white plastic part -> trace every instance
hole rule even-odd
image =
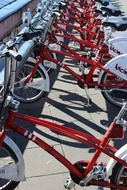
[[[39,64],[40,70],[41,68],[44,73],[46,78],[45,79],[39,78],[41,79],[35,79],[31,81],[33,82],[30,82],[26,85],[29,87],[33,87],[33,88],[42,90],[46,92],[49,92],[50,90],[50,83],[49,76],[46,70],[42,64],[40,64],[40,66]],[[36,63],[36,59],[35,59],[31,57],[30,57],[26,60],[35,64]]]
[[[126,144],[120,148],[115,154],[115,156],[116,156],[122,159],[127,162],[127,144]],[[117,162],[117,161],[111,158],[108,163],[106,167],[107,173],[107,177],[111,175],[113,167],[114,167]]]
[[[126,54],[127,52],[127,38],[123,37],[119,37],[111,39],[108,41],[109,52],[112,57],[114,57],[118,56],[122,54]]]
[[[120,55],[112,59],[108,62],[106,63],[104,67],[113,73],[114,73],[119,77],[125,80],[127,80],[127,54],[122,54],[124,55]],[[101,79],[105,71],[104,70],[100,70],[102,71],[99,73],[98,82],[99,85],[101,83]]]
[[[23,157],[21,152],[18,147],[14,142],[14,141],[7,136],[6,136],[4,140],[5,143],[11,148],[16,155],[18,159],[18,161],[15,165],[14,162],[12,165],[11,163],[7,165],[3,166],[0,166],[0,178],[16,181],[25,181],[25,167]]]
[[[115,74],[122,79],[127,80],[127,54],[122,54],[124,55],[120,55],[114,58],[107,63],[104,67],[110,71]]]

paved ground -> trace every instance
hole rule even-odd
[[[32,108],[34,111],[34,115],[60,123],[65,124],[72,128],[83,131],[87,133],[97,137],[101,137],[105,132],[107,128],[108,123],[110,123],[118,111],[116,108],[106,103],[101,94],[94,90],[90,90],[90,92],[93,102],[92,106],[89,108],[84,106],[84,102],[86,102],[86,97],[84,91],[78,87],[75,81],[70,75],[65,72],[66,71],[61,70],[56,80],[48,97],[45,101],[42,100],[36,104],[32,106],[25,106],[25,112],[33,114]],[[22,146],[24,156],[26,165],[26,182],[21,183],[19,186],[19,190],[24,190],[47,189],[45,190],[59,189],[63,190],[64,189],[63,185],[65,180],[68,175],[68,171],[52,157],[31,142],[27,142],[23,139],[19,137],[16,137],[20,147]],[[95,150],[91,147],[83,144],[76,141],[57,134],[52,131],[43,128],[41,129],[37,126],[27,127],[36,134],[36,131],[43,135],[43,139],[44,139],[51,144],[64,155],[68,158],[73,162],[84,159],[89,159]],[[117,141],[112,143],[119,147],[123,143]],[[91,187],[87,187],[87,189],[96,189]],[[103,156],[103,161],[105,160],[105,156]]]
[[[118,109],[108,104],[102,96],[100,92],[91,89],[90,94],[93,102],[91,107],[83,106],[86,102],[86,96],[84,90],[79,88],[76,83],[75,79],[62,69],[61,68],[60,72],[56,72],[50,77],[55,80],[52,85],[52,89],[48,97],[32,105],[21,105],[21,111],[27,113],[62,124],[65,124],[72,128],[83,131],[94,136],[101,138],[107,129],[108,124],[112,121],[118,111]],[[64,190],[64,184],[65,180],[68,175],[68,170],[52,157],[47,153],[34,144],[30,142],[28,142],[20,136],[16,136],[15,139],[21,148],[24,156],[26,168],[26,181],[21,183],[17,189],[22,190]],[[38,126],[27,126],[31,132],[35,133],[39,132],[39,136],[42,135],[42,138],[51,144],[64,155],[73,162],[84,159],[90,159],[91,155],[96,151],[92,147],[85,145],[74,140],[68,138],[62,135],[59,135],[52,131]],[[127,141],[117,141],[111,142],[118,147],[119,147]],[[70,66],[77,70],[76,66],[67,60]],[[87,190],[92,190],[97,189],[97,187],[86,187]],[[103,160],[108,159],[103,154],[102,159]],[[120,0],[127,5],[126,0]],[[80,190],[80,187],[76,188]]]

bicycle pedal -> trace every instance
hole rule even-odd
[[[93,172],[93,176],[96,178],[94,179],[100,180],[104,180],[105,179],[107,175],[106,170],[106,168],[102,162],[98,163],[95,167],[94,165]]]
[[[71,177],[68,177],[65,182],[64,187],[66,190],[70,190],[75,187],[75,183],[72,179]]]

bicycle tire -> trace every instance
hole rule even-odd
[[[46,96],[46,92],[45,92],[42,90],[37,89],[32,87],[29,87],[24,84],[25,85],[21,85],[20,82],[24,78],[29,75],[34,66],[34,63],[30,62],[26,62],[23,67],[17,75],[16,77],[16,81],[14,89],[13,95],[16,99],[22,103],[33,103],[37,101],[41,98],[44,98]],[[35,79],[40,78],[41,78],[41,80],[45,79],[46,78],[44,73],[42,69],[39,67],[38,67],[36,72],[31,82]]]
[[[113,87],[102,86],[101,88],[102,90],[101,92],[104,98],[111,104],[117,107],[122,107],[123,105],[126,101],[126,100],[118,98],[116,98],[110,95],[109,90],[113,89]],[[111,74],[109,74],[106,72],[104,72],[101,78],[101,79],[100,83],[104,85],[105,84],[109,82],[111,83],[112,82],[114,84],[118,84],[119,80],[120,82],[123,81],[119,78],[115,77],[111,77]],[[123,89],[122,85],[121,88],[122,89]],[[120,89],[120,87],[117,88]],[[115,86],[114,88],[116,88]],[[124,85],[124,82],[123,83]]]
[[[3,162],[4,165],[7,165],[7,160],[9,165],[11,162],[12,164],[12,160],[15,164],[16,163],[18,162],[18,159],[16,155],[12,149],[5,143],[3,143],[0,148],[0,165],[1,167]],[[18,185],[20,181],[16,182],[18,181],[14,181],[0,178],[0,190],[14,190]],[[9,157],[10,155],[10,159]]]
[[[111,179],[111,183],[114,184],[120,185],[121,184],[126,187],[127,187],[127,168],[122,165],[118,163],[116,163],[112,171]],[[117,189],[111,188],[111,190],[119,190]]]

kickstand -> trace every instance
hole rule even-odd
[[[90,107],[92,104],[92,99],[90,97],[87,85],[84,85],[85,92],[87,97],[87,103],[85,103],[85,106]]]

